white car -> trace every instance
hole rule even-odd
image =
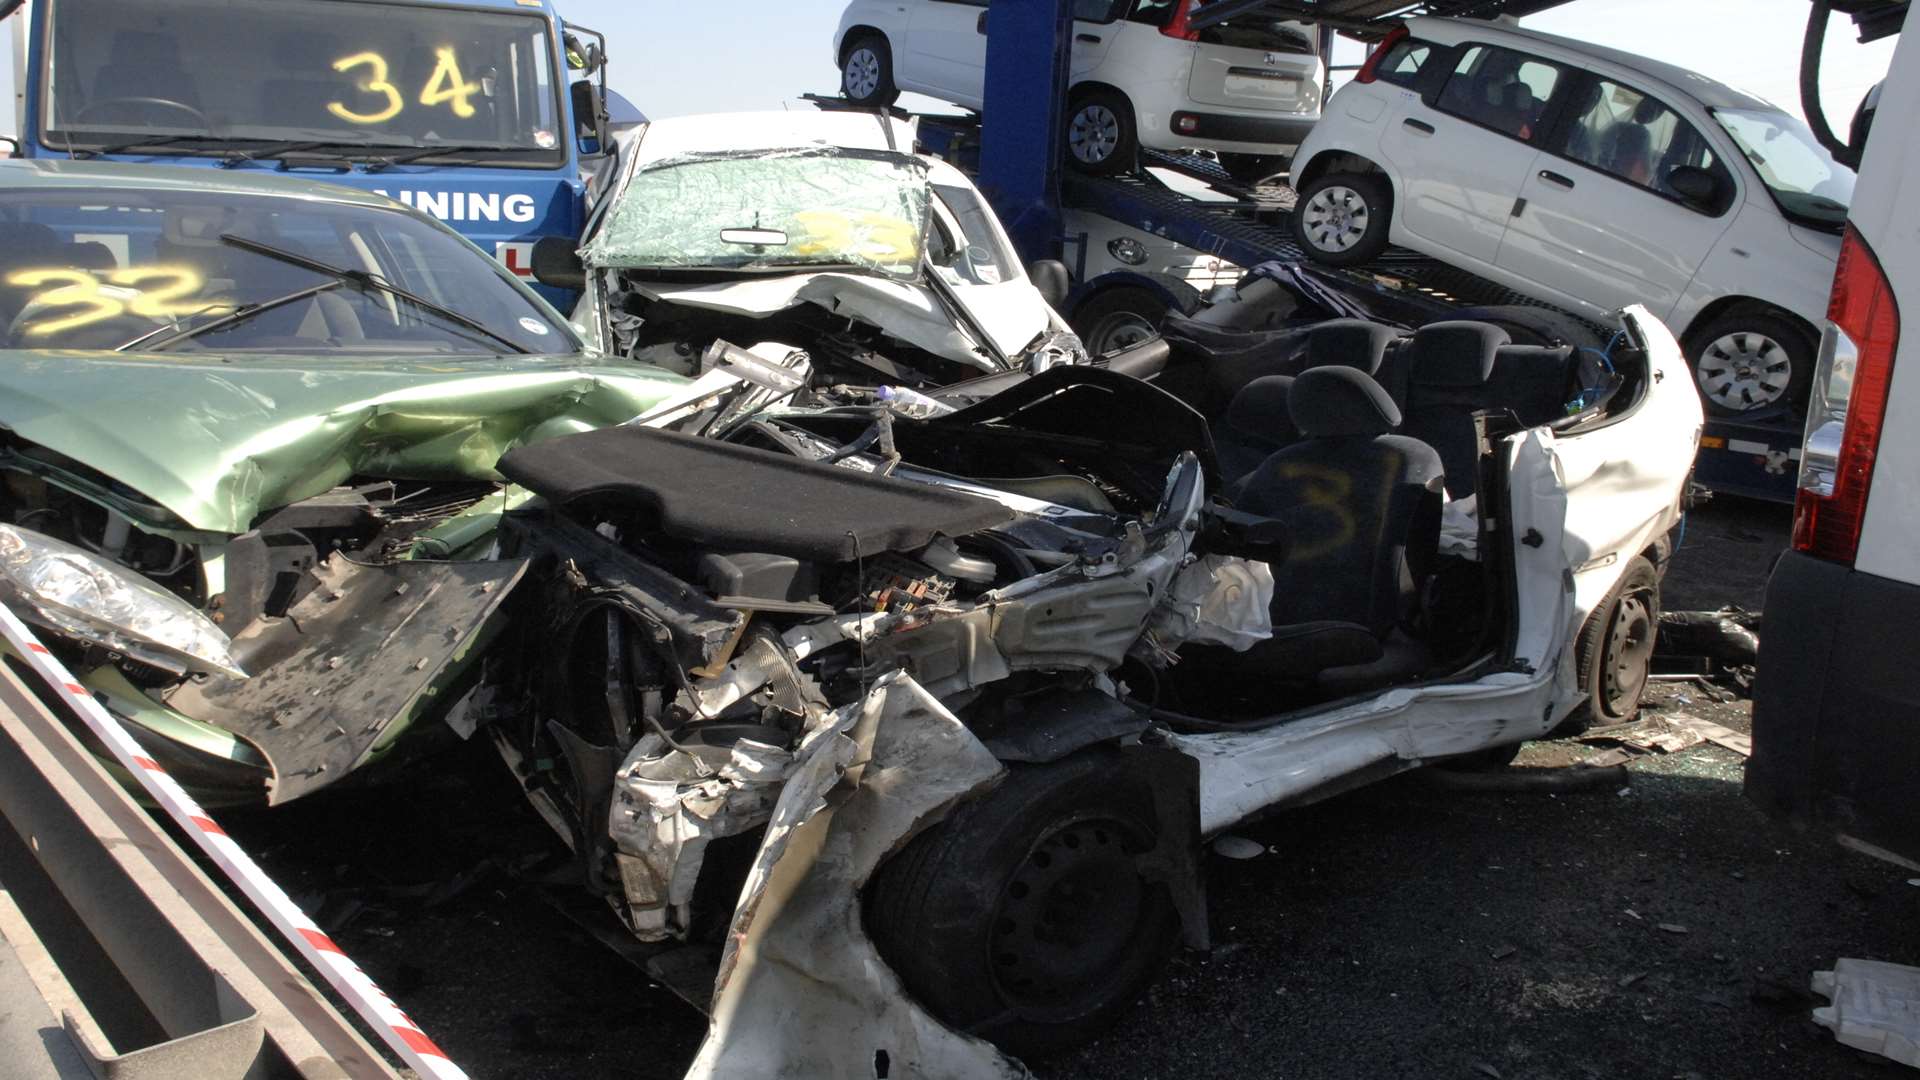
[[[1638,302],[1666,321],[1681,340],[1710,413],[1736,415],[1798,406],[1806,392],[1855,174],[1823,149],[1800,120],[1759,99],[1678,67],[1517,27],[1480,21],[1414,17],[1379,46],[1353,81],[1339,90],[1297,156],[1295,234],[1309,257],[1335,266],[1365,263],[1392,241],[1589,317]]]
[[[557,238],[536,248],[533,271],[542,282],[583,291],[572,318],[604,351],[696,375],[707,345],[716,338],[779,343],[809,353],[815,374],[843,371],[859,382],[929,387],[980,375],[1085,361],[1084,348],[1052,305],[1065,294],[1066,268],[1050,262],[1049,297],[1029,278],[986,200],[962,172],[938,158],[913,154],[914,125],[861,112],[750,112],[677,117],[645,123],[624,139],[619,172],[599,198],[578,246]]]
[[[1285,159],[1319,117],[1324,69],[1309,25],[1249,13],[1198,29],[1189,26],[1196,0],[1076,0],[1066,137],[1069,161],[1088,171],[1103,173],[1131,168],[1137,148],[1213,150],[1227,169],[1245,180],[1259,179],[1285,169]],[[977,111],[984,106],[987,0],[851,0],[833,38],[834,59],[842,71],[842,94],[860,104],[892,104],[900,91],[915,91]]]

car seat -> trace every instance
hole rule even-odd
[[[1607,129],[1603,138],[1602,167],[1614,174],[1637,183],[1650,183],[1652,175],[1651,145],[1652,139],[1648,125],[1658,118],[1665,108],[1652,99],[1642,99],[1628,120],[1616,123]]]
[[[1600,166],[1600,140],[1603,129],[1599,130],[1590,127],[1588,122],[1604,96],[1602,86],[1597,80],[1585,79],[1577,84],[1569,100],[1566,115],[1573,121],[1568,127],[1565,152],[1567,156],[1589,165]]]
[[[1473,414],[1489,407],[1487,384],[1492,374],[1497,350],[1511,341],[1505,331],[1484,322],[1450,321],[1430,324],[1418,329],[1407,346],[1410,385],[1404,433],[1430,446],[1442,461],[1448,497],[1461,500],[1476,490],[1481,435]]]
[[[1250,473],[1275,452],[1297,441],[1300,436],[1289,411],[1289,397],[1295,377],[1284,375],[1268,375],[1251,380],[1234,395],[1215,435],[1215,451],[1222,475],[1230,481]]]
[[[1334,319],[1314,326],[1307,339],[1305,367],[1346,366],[1365,372],[1386,391],[1397,407],[1404,407],[1406,387],[1406,368],[1398,347],[1407,339],[1405,333],[1394,327],[1359,319]]]
[[[0,335],[13,322],[32,295],[42,288],[14,285],[7,282],[8,276],[19,271],[65,265],[56,253],[61,245],[57,234],[49,227],[40,223],[0,221]]]
[[[1426,444],[1394,433],[1401,414],[1384,390],[1363,372],[1342,365],[1308,369],[1292,381],[1289,411],[1303,439],[1269,456],[1256,470],[1227,487],[1226,497],[1238,510],[1282,520],[1289,530],[1288,556],[1274,566],[1273,636],[1241,654],[1208,656],[1211,665],[1225,664],[1246,675],[1299,684],[1330,669],[1370,664],[1382,658],[1385,642],[1412,607],[1437,551],[1442,470],[1439,456]]]

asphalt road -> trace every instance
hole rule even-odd
[[[1459,793],[1410,775],[1237,831],[1265,848],[1249,861],[1208,855],[1212,953],[1181,955],[1117,1028],[1072,1056],[1033,1064],[1041,1078],[1165,1077],[1676,1078],[1897,1076],[1809,1023],[1808,976],[1844,955],[1920,964],[1920,889],[1906,873],[1768,823],[1739,795],[1740,757],[1711,744],[1633,761],[1628,788],[1554,795]],[[550,907],[522,878],[550,842],[486,747],[472,746],[413,770],[410,783],[389,791],[343,792],[229,823],[451,1056],[477,1079],[679,1077],[702,1038],[704,1019]],[[1786,538],[1785,508],[1725,500],[1694,513],[1663,595],[1668,609],[1759,605],[1767,569]],[[1698,687],[1668,683],[1655,694],[1655,713],[1698,716],[1744,731],[1748,705],[1714,701]],[[1527,746],[1520,764],[1560,764],[1598,752],[1579,743],[1543,742]]]

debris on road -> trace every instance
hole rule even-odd
[[[1660,923],[1656,925],[1660,930],[1671,934],[1682,935],[1689,933],[1688,928],[1683,925],[1672,923]]]
[[[1840,958],[1832,970],[1813,972],[1812,991],[1831,1000],[1830,1005],[1812,1010],[1812,1021],[1833,1031],[1838,1042],[1920,1069],[1920,968],[1853,958]]]

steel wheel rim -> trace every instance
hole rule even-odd
[[[1341,185],[1330,185],[1317,191],[1299,209],[1305,237],[1318,250],[1337,253],[1351,250],[1365,235],[1370,218],[1370,210],[1364,198],[1354,189]]]
[[[1133,312],[1116,312],[1102,319],[1093,329],[1090,340],[1083,343],[1090,355],[1099,356],[1124,348],[1130,348],[1154,337],[1158,329],[1145,317]]]
[[[879,86],[880,66],[878,56],[870,46],[862,46],[855,49],[849,54],[844,76],[844,89],[850,98],[864,98],[872,95]]]
[[[1096,995],[1114,972],[1124,967],[1137,944],[1136,933],[1154,903],[1134,864],[1134,850],[1145,846],[1130,826],[1108,818],[1067,822],[1050,831],[1035,845],[1002,892],[994,917],[991,976],[1003,1001],[1023,1015],[1063,1022],[1080,1018],[1088,994]]]
[[[1654,643],[1652,607],[1646,594],[1635,592],[1621,597],[1608,632],[1606,662],[1604,673],[1607,712],[1616,716],[1624,713],[1626,704],[1638,699],[1646,684]]]
[[[1098,164],[1108,159],[1115,151],[1119,143],[1120,127],[1118,116],[1108,107],[1098,104],[1089,104],[1076,112],[1070,124],[1068,141],[1070,150],[1078,161],[1088,164]]]
[[[1787,395],[1793,376],[1791,355],[1779,341],[1766,334],[1744,330],[1725,334],[1708,344],[1696,362],[1696,379],[1703,397],[1712,403],[1733,411],[1745,411],[1777,403]]]

